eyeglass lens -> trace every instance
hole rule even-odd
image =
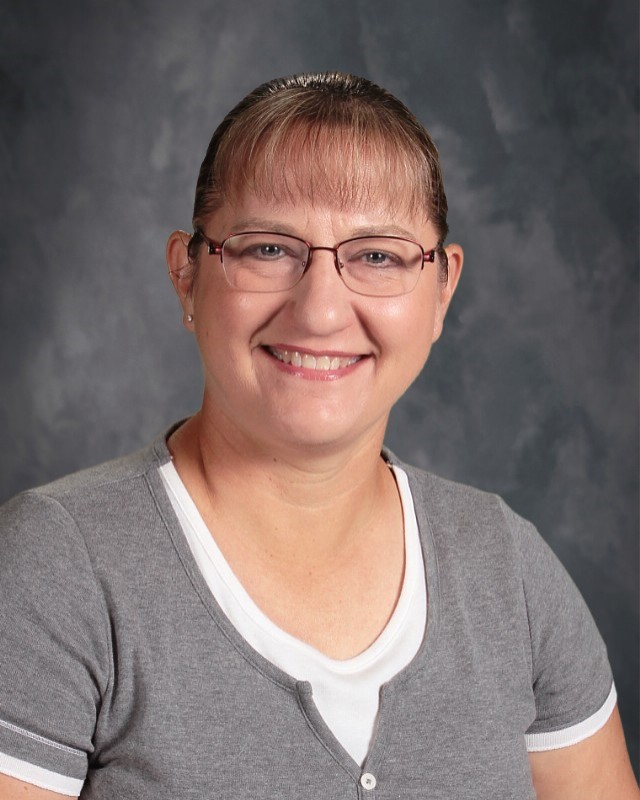
[[[284,234],[266,233],[235,234],[226,240],[222,252],[222,261],[225,272],[231,285],[241,290],[259,292],[279,291],[291,288],[302,278],[311,253],[309,247],[304,241]],[[346,286],[354,292],[370,295],[390,296],[409,292],[415,287],[423,264],[423,250],[417,243],[399,238],[382,236],[353,239],[342,243],[337,248],[337,257],[340,274]]]

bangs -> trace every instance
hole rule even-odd
[[[289,124],[271,125],[252,136],[250,131],[244,130],[241,136],[220,144],[217,163],[226,167],[213,181],[220,202],[231,201],[247,189],[264,200],[275,203],[296,203],[304,200],[318,206],[322,205],[353,210],[365,209],[373,204],[395,213],[400,211],[427,219],[431,213],[432,189],[430,177],[423,154],[403,131],[391,130],[375,117],[357,124],[351,119],[348,124],[328,124],[317,119],[310,120],[290,119]]]
[[[397,214],[431,222],[438,233],[441,273],[446,280],[446,255],[442,246],[448,233],[447,202],[437,148],[426,129],[400,100],[367,79],[339,72],[301,74],[275,79],[256,88],[229,111],[214,132],[199,171],[192,218],[195,232],[201,232],[211,215],[226,204],[239,201],[246,191],[274,206],[304,203],[355,213],[386,212],[391,223]],[[195,235],[189,241],[189,262],[195,270],[201,237]]]

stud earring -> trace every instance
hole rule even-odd
[[[187,314],[186,317],[187,322],[191,323],[194,319],[194,316],[191,314]]]

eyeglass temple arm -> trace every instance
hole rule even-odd
[[[204,241],[207,246],[209,256],[210,255],[221,255],[222,251],[222,244],[221,244],[209,239],[199,227],[194,229],[193,237],[200,236]]]
[[[441,252],[443,256],[444,260],[446,266],[448,262],[446,251],[443,246],[444,243],[440,240],[433,249],[424,253],[423,263],[435,263],[436,253]]]

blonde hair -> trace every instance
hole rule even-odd
[[[344,208],[364,206],[371,199],[386,201],[390,210],[401,209],[430,219],[443,242],[447,233],[447,203],[437,150],[427,131],[401,101],[385,90],[366,79],[338,72],[326,72],[275,79],[258,87],[229,112],[214,133],[199,172],[193,214],[194,230],[198,233],[212,213],[247,189],[268,200],[299,202],[301,197],[316,203],[327,203]],[[191,239],[190,260],[194,262],[201,239],[196,235]]]

